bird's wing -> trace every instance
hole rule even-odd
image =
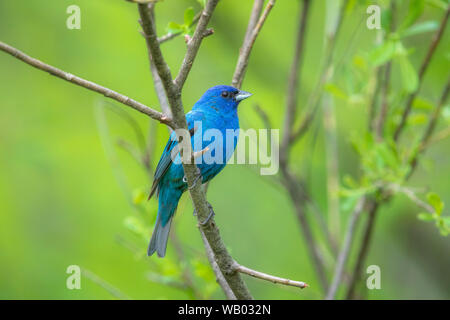
[[[168,141],[165,147],[162,155],[156,168],[153,182],[150,193],[148,199],[150,199],[157,190],[159,185],[159,183],[172,164],[171,154],[173,149],[178,145],[178,143],[175,132],[172,132]],[[189,132],[192,137],[195,131],[194,124],[195,121],[201,121],[205,118],[203,112],[196,110],[192,110],[186,114],[186,118]]]

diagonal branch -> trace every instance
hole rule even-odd
[[[191,69],[199,49],[201,43],[205,35],[206,29],[213,12],[219,1],[220,0],[209,0],[206,4],[204,9],[201,14],[197,27],[192,38],[188,41],[187,46],[187,51],[185,56],[181,67],[177,76],[173,82],[177,88],[181,90],[184,84]]]
[[[241,88],[252,49],[258,35],[275,3],[275,0],[269,0],[269,1],[264,11],[256,24],[252,29],[253,24],[254,26],[255,17],[260,10],[263,1],[255,0],[251,16],[243,44],[240,50],[240,55],[239,55],[232,81],[232,86],[233,86],[239,89]],[[249,30],[253,30],[250,33]]]
[[[15,48],[5,43],[0,42],[0,50],[5,52],[18,59],[36,68],[49,73],[54,76],[92,91],[94,91],[128,106],[157,120],[170,126],[172,125],[171,120],[168,116],[124,95],[90,81],[84,79],[47,64],[29,56]]]
[[[293,143],[299,140],[307,131],[319,108],[320,100],[322,96],[323,88],[332,75],[333,71],[333,60],[336,43],[337,38],[341,29],[344,20],[345,10],[349,0],[345,0],[341,5],[334,32],[328,35],[324,64],[318,83],[317,83],[313,92],[309,97],[306,109],[307,113],[298,127],[293,132],[290,138],[292,144]]]
[[[423,62],[419,70],[418,77],[418,85],[415,91],[410,94],[409,96],[399,124],[395,131],[394,135],[394,139],[397,140],[399,139],[400,135],[406,124],[407,119],[412,108],[413,102],[420,89],[423,79],[425,73],[427,69],[435,51],[440,41],[445,30],[446,25],[448,21],[450,13],[450,4],[447,8],[446,12],[438,30],[434,36],[428,49],[427,53]]]
[[[326,300],[332,300],[335,296],[339,285],[342,279],[344,272],[346,262],[350,253],[351,246],[352,244],[356,226],[360,216],[364,209],[366,202],[366,197],[362,197],[357,204],[353,212],[350,217],[343,245],[338,256],[337,262],[335,268],[333,279],[326,296]]]

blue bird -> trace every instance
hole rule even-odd
[[[225,167],[236,147],[239,133],[239,123],[237,108],[241,101],[251,96],[252,94],[230,86],[220,85],[208,89],[196,103],[190,112],[186,113],[186,118],[194,152],[202,152],[202,159],[214,159],[221,158],[220,161],[201,161],[197,165],[200,171],[203,183],[210,181]],[[156,193],[159,198],[159,207],[156,222],[148,249],[149,257],[156,251],[159,257],[165,257],[168,238],[172,220],[181,196],[188,186],[184,178],[184,173],[179,153],[172,158],[172,151],[177,151],[178,144],[175,132],[172,132],[157,166],[150,194],[149,199]],[[207,144],[206,137],[202,137],[202,133],[210,129],[214,132],[220,131],[223,141],[214,141],[217,135],[213,135]],[[233,136],[232,146],[227,148],[227,129],[236,130],[237,134]],[[201,130],[197,130],[200,123]],[[211,145],[217,146],[210,149]]]

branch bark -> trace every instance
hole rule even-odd
[[[183,129],[187,130],[187,125],[183,106],[181,98],[181,91],[195,58],[204,35],[209,20],[219,0],[209,0],[206,5],[203,11],[193,37],[189,41],[187,45],[187,51],[181,68],[177,78],[173,80],[168,66],[164,59],[159,45],[152,14],[152,8],[145,4],[138,4],[138,7],[147,44],[152,56],[154,63],[166,92],[173,117],[174,125],[175,129]],[[206,221],[210,211],[201,183],[195,183],[198,173],[198,169],[194,163],[183,163],[183,168],[188,182],[190,195],[194,206],[200,226],[214,254],[217,263],[230,288],[238,299],[253,299],[246,285],[238,273],[234,272],[230,269],[234,262],[233,258],[229,254],[222,240],[218,229],[213,218],[209,219],[205,225],[200,224],[201,221]]]
[[[101,94],[108,98],[115,100],[151,117],[153,119],[171,126],[172,122],[170,117],[124,95],[112,90],[64,71],[31,57],[6,43],[0,42],[0,50],[5,52],[18,59],[40,70],[47,72],[52,75],[84,88]]]
[[[344,273],[345,265],[349,256],[350,251],[354,236],[355,229],[360,216],[364,209],[366,202],[366,198],[362,197],[357,204],[352,214],[351,214],[346,233],[345,239],[339,254],[338,257],[334,273],[333,279],[326,296],[326,300],[332,300],[335,296],[340,283],[342,279]]]
[[[302,289],[307,287],[310,286],[306,283],[301,281],[296,281],[284,278],[282,278],[268,274],[264,273],[248,268],[237,263],[233,264],[233,269],[238,272],[249,275],[256,278],[272,282],[278,284],[282,284],[288,286],[292,286],[297,287]]]
[[[275,0],[269,0],[269,1],[263,13],[259,19],[256,25],[252,28],[254,24],[255,17],[258,11],[260,11],[260,2],[264,1],[255,0],[249,24],[247,29],[247,33],[244,39],[244,43],[240,50],[240,53],[232,81],[232,86],[240,89],[243,81],[251,52],[256,39],[263,25],[267,18],[275,3]],[[249,31],[251,28],[252,32],[250,34]]]
[[[402,131],[406,124],[407,119],[411,111],[413,102],[419,91],[422,84],[424,75],[427,69],[435,51],[440,41],[445,30],[446,25],[448,21],[450,13],[450,4],[447,8],[446,12],[438,30],[434,36],[428,49],[427,53],[418,73],[418,81],[419,81],[417,89],[409,95],[405,108],[402,114],[401,120],[394,134],[394,140],[398,140]]]
[[[204,37],[206,29],[213,12],[219,1],[220,0],[209,0],[206,4],[204,9],[201,14],[197,27],[192,38],[188,41],[187,46],[187,51],[184,58],[182,65],[179,72],[177,76],[173,82],[175,86],[180,92],[184,84],[191,69],[199,49],[201,43]]]
[[[312,122],[319,107],[321,96],[322,96],[323,88],[326,83],[330,78],[334,67],[332,66],[336,41],[342,26],[346,7],[349,0],[345,0],[342,4],[340,8],[339,14],[334,32],[328,36],[325,58],[322,70],[319,80],[313,92],[309,98],[306,109],[307,113],[296,130],[294,130],[290,138],[292,144],[293,143],[299,140],[307,131]]]

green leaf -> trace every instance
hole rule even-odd
[[[441,201],[440,196],[435,193],[431,192],[427,194],[427,198],[428,202],[434,209],[437,215],[441,215],[442,211],[444,207],[444,203]]]
[[[435,219],[435,218],[432,214],[428,213],[419,213],[417,216],[418,219],[424,221],[428,222],[430,221],[434,221]]]
[[[372,50],[369,54],[369,62],[374,66],[378,66],[383,64],[387,62],[393,58],[396,52],[396,42],[392,40],[387,40],[386,42]]]
[[[410,115],[407,121],[408,125],[414,125],[412,126],[418,125],[422,125],[426,123],[428,118],[427,114],[419,113],[418,114],[414,114]]]
[[[429,5],[439,9],[446,10],[448,6],[448,0],[426,0],[426,3]]]
[[[401,36],[403,37],[407,37],[423,33],[430,32],[437,30],[440,24],[436,21],[426,21],[414,25],[408,28],[402,32]]]
[[[169,22],[168,26],[167,27],[167,31],[168,33],[173,34],[183,32],[184,28],[184,26],[180,24],[173,22]]]
[[[403,87],[408,93],[413,92],[417,89],[418,85],[418,77],[417,73],[407,57],[404,55],[398,58],[399,62]]]
[[[324,89],[335,97],[338,98],[345,100],[349,99],[345,92],[335,85],[331,83],[327,83],[329,84],[326,84]]]
[[[409,3],[409,8],[408,13],[402,24],[399,30],[403,30],[407,28],[413,24],[422,14],[424,9],[425,1],[423,0],[411,0]]]
[[[148,237],[148,231],[143,224],[141,220],[136,217],[132,216],[129,216],[125,218],[124,222],[124,226],[132,232],[137,235],[146,238]]]
[[[132,200],[135,205],[138,205],[142,203],[146,198],[146,194],[140,189],[137,189],[133,191],[133,196]]]
[[[193,8],[191,7],[190,7],[186,9],[184,13],[184,23],[186,26],[190,26],[192,23],[194,19],[195,13]]]
[[[207,6],[206,5],[206,0],[197,0],[198,3],[203,7]]]
[[[413,102],[412,108],[415,110],[420,110],[429,111],[434,109],[434,105],[429,101],[425,99],[418,97],[416,97]]]

